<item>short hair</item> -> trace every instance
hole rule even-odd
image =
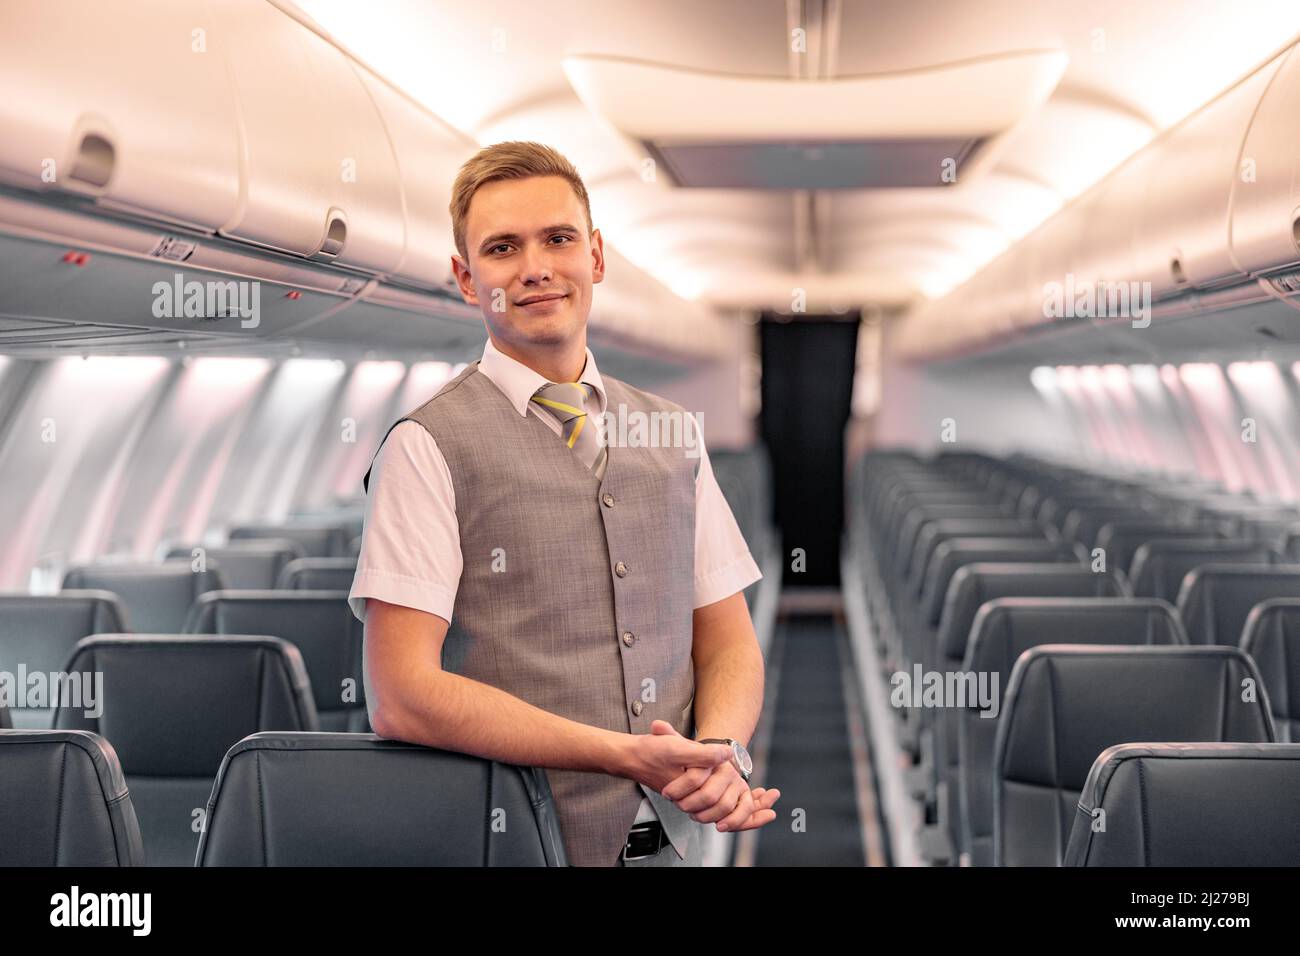
[[[540,143],[523,141],[507,141],[483,148],[461,166],[454,183],[449,207],[457,252],[467,263],[466,225],[470,203],[476,191],[485,184],[495,181],[557,175],[568,182],[581,202],[587,218],[589,234],[593,229],[589,198],[585,185],[573,164],[557,150]]]

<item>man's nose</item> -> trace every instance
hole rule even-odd
[[[526,284],[533,284],[550,281],[552,277],[552,271],[546,260],[542,251],[530,245],[523,251],[521,280]]]

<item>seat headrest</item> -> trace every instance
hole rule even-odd
[[[140,831],[118,758],[109,742],[97,734],[78,731],[0,730],[0,866],[119,866],[144,865],[144,854]]]
[[[207,825],[200,838],[197,864],[203,866],[565,866],[565,852],[545,772],[362,734],[304,733],[258,733],[241,740],[223,759],[207,810]]]
[[[168,635],[100,635],[79,642],[67,671],[80,677],[81,700],[64,698],[55,714],[55,728],[92,731],[111,739],[127,775],[163,777],[212,777],[229,747],[250,733],[269,729],[314,730],[318,723],[302,659],[296,648],[279,638],[266,636],[202,636]]]
[[[64,576],[63,589],[96,589],[110,592],[118,596],[126,610],[128,629],[144,632],[177,632],[183,625],[190,607],[198,596],[206,591],[217,590],[223,586],[223,580],[216,564],[196,572],[188,561],[170,561],[161,563],[101,563],[70,568]]]
[[[1015,662],[998,726],[994,760],[994,865],[1058,865],[1065,850],[1073,804],[1097,755],[1112,745],[1136,741],[1207,741],[1274,742],[1275,732],[1255,663],[1237,648],[1214,646],[1116,646],[1040,645],[1027,651]]]
[[[1300,566],[1263,564],[1207,564],[1194,569],[1185,578],[1178,597],[1177,605],[1192,643],[1239,646],[1246,620],[1255,605],[1273,598],[1300,597]]]
[[[1082,788],[1064,862],[1068,866],[1300,866],[1300,816],[1295,813],[1295,794],[1300,792],[1300,744],[1262,743],[1137,743],[1109,747],[1097,757]]]

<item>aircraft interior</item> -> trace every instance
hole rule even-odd
[[[210,868],[691,866],[713,869],[957,870],[959,892],[1091,893],[1084,870],[1194,868],[1199,880],[1138,882],[1094,907],[1099,923],[1170,915],[1136,890],[1186,891],[1182,918],[1249,927],[1248,874],[1300,865],[1300,12],[1294,0],[684,0],[530,3],[519,0],[3,0],[0,4],[0,797],[0,870],[69,890],[58,869],[166,867],[178,894]],[[681,792],[579,760],[525,725],[563,741],[667,735],[709,778]],[[418,722],[401,674],[427,645],[431,686],[462,693],[460,717]],[[461,192],[468,171],[503,144],[535,158],[547,146],[582,175],[512,171]],[[557,247],[526,238],[548,201],[585,209],[589,223]],[[566,419],[512,393],[505,372],[578,388]],[[105,918],[75,886],[62,902],[37,902],[37,922],[88,927]],[[609,417],[623,400],[635,415],[685,412],[685,433],[663,443]],[[480,294],[495,280],[544,295],[494,305]],[[576,323],[562,345],[526,337],[550,321]],[[549,292],[578,266],[585,298]],[[599,396],[606,423],[579,436]],[[143,871],[127,886],[165,891]]]

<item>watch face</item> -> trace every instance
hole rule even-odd
[[[733,753],[742,772],[747,776],[752,773],[752,760],[746,748],[737,741],[732,740],[732,745]]]

